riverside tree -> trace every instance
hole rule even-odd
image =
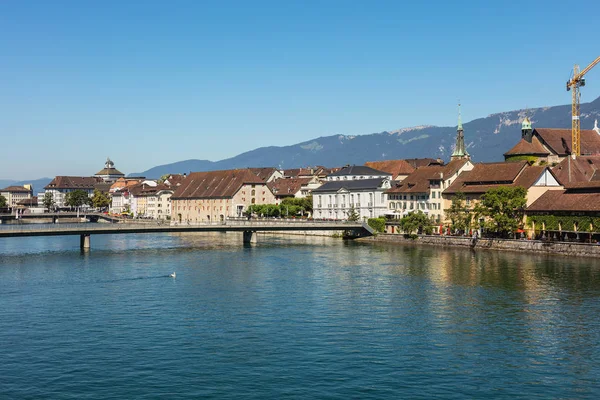
[[[0,208],[2,208],[6,207],[7,203],[7,199],[4,196],[0,195]]]
[[[471,226],[472,215],[469,209],[465,206],[466,202],[466,198],[465,194],[461,192],[457,192],[452,200],[450,208],[444,210],[447,218],[451,220],[453,228],[462,231],[466,232]]]
[[[359,221],[360,217],[360,216],[355,209],[353,205],[349,208],[347,220],[349,221],[353,221],[354,222]]]
[[[43,197],[42,202],[43,206],[47,209],[48,213],[52,207],[53,208],[55,204],[54,198],[52,192],[46,192]]]
[[[487,218],[485,228],[489,231],[504,236],[514,233],[516,229],[520,226],[523,220],[527,192],[525,188],[521,187],[500,187],[489,190],[481,196],[481,200],[475,208],[475,213]]]
[[[90,198],[86,191],[80,190],[75,190],[75,191],[67,193],[65,197],[65,205],[76,208],[80,207],[84,205],[90,205]]]
[[[420,210],[418,212],[414,212],[409,214],[400,219],[399,225],[403,232],[410,234],[421,231],[427,234],[432,234],[431,220]]]
[[[92,206],[96,208],[104,208],[109,206],[110,204],[110,198],[104,193],[97,189],[94,189],[93,195],[91,199]]]

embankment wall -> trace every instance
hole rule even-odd
[[[470,248],[474,250],[489,250],[512,251],[552,254],[568,256],[589,257],[596,257],[600,258],[600,245],[594,244],[528,240],[494,239],[481,238],[474,242],[472,238],[465,237],[443,236],[420,236],[414,240],[398,234],[379,234],[379,236],[356,239],[365,242],[382,242],[397,243],[403,245],[426,245],[446,247],[457,247]]]

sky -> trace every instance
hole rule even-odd
[[[498,112],[571,103],[564,86],[576,62],[583,68],[600,55],[600,1],[578,1],[575,9],[563,1],[438,1],[416,2],[388,1],[184,1],[130,1],[22,0],[0,2],[0,178],[21,180],[62,175],[89,176],[102,169],[107,155],[124,174],[143,171],[157,165],[190,159],[221,160],[263,146],[287,146],[322,136],[366,134],[420,125],[456,126],[458,99],[462,104],[463,122]],[[587,84],[582,90],[582,103],[600,97],[600,66],[587,74]]]

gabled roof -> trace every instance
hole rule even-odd
[[[447,165],[432,165],[418,168],[401,182],[394,187],[387,191],[387,193],[425,193],[429,192],[431,183],[432,180],[439,181],[447,179],[454,175],[457,172],[469,161],[465,159],[458,159],[450,161]]]
[[[277,169],[273,167],[265,167],[263,168],[249,168],[251,171],[265,182],[277,171]]]
[[[529,164],[525,161],[510,163],[505,162],[491,163],[483,163],[475,164],[473,169],[462,179],[469,184],[480,184],[487,183],[491,184],[507,182],[513,182],[525,167]]]
[[[129,193],[136,197],[145,196],[149,196],[156,195],[159,191],[170,190],[175,190],[168,185],[164,184],[158,184],[154,186],[147,185],[143,183],[137,185],[129,188]]]
[[[551,151],[560,156],[565,156],[571,152],[572,138],[571,133],[571,129],[536,128],[535,128],[533,132],[533,136],[537,134],[540,138],[542,143],[546,145]],[[593,130],[580,130],[580,137],[581,155],[595,155],[600,154],[600,135]]]
[[[337,171],[330,174],[327,176],[379,176],[386,175],[390,176],[393,174],[386,172],[382,171],[366,166],[359,166],[353,165],[351,166],[346,166]]]
[[[548,156],[550,153],[541,143],[537,136],[533,136],[531,143],[524,139],[522,139],[511,149],[504,154],[504,156],[529,155],[536,156]]]
[[[33,196],[33,197],[26,199],[20,200],[22,201],[17,202],[17,205],[26,206],[37,206],[38,204],[38,198],[37,196]]]
[[[600,191],[584,193],[575,192],[571,192],[567,190],[550,190],[543,194],[527,208],[527,212],[545,212],[549,211],[582,212],[588,211],[600,212]]]
[[[275,196],[281,197],[286,196],[293,196],[300,190],[302,186],[307,185],[313,180],[312,176],[307,178],[283,178],[277,179],[266,184],[271,190]]]
[[[473,170],[461,173],[458,177],[443,193],[452,194],[458,192],[479,194],[484,193],[490,189],[501,187],[523,187],[527,189],[533,186],[547,168],[544,166],[530,166],[526,161],[512,163],[508,162],[502,163],[483,163],[475,164]]]
[[[114,175],[121,176],[125,176],[125,174],[124,174],[115,168],[104,168],[95,174],[96,176],[111,175],[116,176]]]
[[[408,175],[416,169],[405,160],[385,160],[381,161],[366,162],[365,166],[372,168],[376,170],[383,171],[392,174],[392,179],[396,179],[400,175]]]
[[[581,156],[574,159],[570,157],[563,159],[559,164],[552,168],[552,171],[560,182],[565,185],[581,182],[585,182],[600,181],[600,156]]]
[[[4,189],[0,189],[0,192],[23,193],[28,193],[32,191],[22,186],[9,186],[5,188]]]
[[[348,191],[371,190],[379,189],[387,178],[375,178],[373,179],[345,180],[339,181],[328,181],[318,188],[312,190],[313,195],[315,193],[336,192],[341,189],[347,189]]]
[[[444,165],[443,161],[439,159],[425,158],[415,158],[413,159],[405,159],[406,162],[414,168],[418,168],[426,166],[440,165]]]
[[[63,176],[57,176],[43,189],[82,189],[80,190],[89,189],[93,189],[96,184],[102,182],[102,179],[98,177],[85,177]]]
[[[264,184],[264,181],[248,169],[236,169],[234,170],[228,170],[201,172],[192,172],[187,177],[175,191],[171,198],[173,199],[214,198],[230,198],[234,196],[244,184]]]

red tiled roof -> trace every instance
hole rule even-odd
[[[1,192],[24,193],[26,193],[32,191],[22,186],[9,186],[3,189],[0,189]]]
[[[201,172],[192,172],[187,177],[172,195],[172,199],[189,198],[230,198],[234,196],[243,184],[264,184],[264,181],[248,169],[237,169],[233,170],[228,170]]]
[[[546,149],[543,146],[539,140],[536,136],[534,136],[531,143],[525,140],[526,139],[521,139],[514,147],[504,154],[505,156],[524,155],[546,156],[551,153]]]
[[[543,194],[527,208],[527,212],[542,212],[555,211],[578,212],[591,211],[600,212],[600,192],[577,193],[579,192],[572,193],[564,190],[550,190]]]
[[[296,194],[300,190],[303,185],[307,185],[313,178],[284,178],[282,179],[277,179],[267,184],[267,185],[275,195],[279,197],[288,196],[292,196]]]
[[[408,175],[416,169],[405,160],[385,160],[381,161],[366,162],[365,165],[376,170],[383,171],[392,174],[392,179],[396,179],[400,175]]]
[[[43,189],[93,189],[96,184],[102,182],[102,179],[98,177],[85,177],[63,176],[57,176]]]
[[[416,158],[412,159],[405,159],[406,162],[414,168],[418,168],[427,166],[438,165],[443,165],[444,163],[443,161],[439,159],[425,158]]]
[[[429,191],[431,180],[440,180],[447,179],[452,176],[469,161],[465,159],[451,160],[447,165],[433,165],[417,168],[414,172],[409,175],[395,187],[385,192],[387,193],[425,193]]]
[[[571,129],[536,128],[535,128],[533,134],[539,136],[543,144],[550,148],[554,153],[560,156],[565,156],[571,152],[572,138],[571,133]],[[600,136],[593,130],[581,130],[580,137],[581,155],[596,155],[600,154]]]
[[[516,187],[520,186],[528,189],[535,183],[547,167],[543,166],[529,166],[526,161],[512,163],[508,162],[502,163],[476,163],[472,171],[464,172],[443,192],[450,194],[458,192],[469,193],[484,193],[490,189],[500,187]]]
[[[37,206],[38,204],[38,197],[36,196],[34,196],[28,199],[24,199],[18,202],[17,205],[28,206]]]
[[[249,168],[253,173],[259,177],[265,182],[272,176],[275,171],[276,173],[276,168],[270,167],[267,167],[263,168]]]
[[[600,156],[581,156],[574,159],[570,157],[563,159],[559,164],[552,168],[552,171],[560,182],[565,185],[581,182],[590,182],[600,180]]]

